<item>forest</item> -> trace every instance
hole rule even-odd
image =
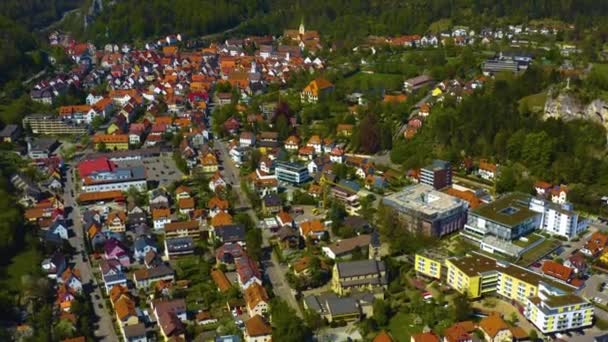
[[[301,19],[305,20],[307,26],[335,39],[356,39],[370,34],[391,35],[428,32],[431,24],[441,19],[454,18],[454,25],[470,25],[473,29],[503,23],[517,23],[534,19],[551,18],[576,23],[578,27],[585,28],[593,24],[604,23],[608,14],[608,2],[585,0],[537,0],[533,1],[523,0],[510,1],[506,0],[414,0],[406,1],[384,0],[317,0],[297,1],[265,0],[211,1],[179,0],[175,1],[155,0],[146,2],[127,0],[105,10],[87,32],[87,36],[101,42],[109,40],[130,41],[178,32],[194,36],[218,32],[237,26],[242,34],[280,34],[286,27],[297,27]]]

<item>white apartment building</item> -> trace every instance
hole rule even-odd
[[[541,282],[539,286],[538,296],[528,297],[523,315],[531,322],[544,334],[553,333],[574,329],[578,329],[592,325],[594,313],[593,307],[588,301],[577,295],[565,292]]]
[[[588,228],[588,220],[579,220],[579,216],[573,209],[572,205],[569,203],[557,204],[541,198],[533,198],[530,202],[530,209],[541,214],[541,222],[540,229],[552,235],[556,235],[564,237],[568,239],[572,239]]]

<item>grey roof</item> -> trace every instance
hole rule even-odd
[[[264,197],[264,202],[266,206],[280,206],[281,204],[281,200],[279,196],[275,194],[269,194]]]
[[[215,229],[215,233],[218,238],[223,242],[233,242],[244,241],[245,237],[245,228],[241,225],[225,225],[219,227]]]
[[[124,273],[117,273],[119,274],[111,275],[110,275],[103,277],[104,282],[107,286],[109,284],[126,283],[127,281],[127,279]]]
[[[351,314],[355,313],[359,313],[359,308],[358,308],[356,300],[350,297],[345,297],[341,298],[326,299],[326,303],[328,310],[332,316],[339,315]]]
[[[192,250],[194,247],[193,238],[191,237],[178,237],[180,238],[167,239],[165,240],[166,248],[168,249],[169,253],[176,252],[180,252]]]
[[[146,336],[146,331],[145,324],[141,323],[133,325],[125,325],[123,328],[124,334],[129,342],[129,338],[137,338],[142,336]]]
[[[19,128],[17,125],[13,124],[10,124],[6,126],[0,131],[0,137],[9,137],[13,135],[18,129]]]
[[[341,278],[346,277],[362,276],[363,275],[378,274],[385,271],[385,265],[383,261],[371,260],[360,260],[358,261],[350,261],[337,263],[338,273]]]

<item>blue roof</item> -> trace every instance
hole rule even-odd
[[[339,183],[340,186],[346,189],[349,189],[355,191],[353,192],[358,192],[360,189],[360,185],[357,183],[353,181],[345,180],[341,180]]]

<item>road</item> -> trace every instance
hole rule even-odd
[[[273,287],[274,294],[287,302],[296,312],[301,318],[301,314],[298,303],[286,279],[287,268],[280,264],[275,254],[272,253],[269,241],[271,237],[271,232],[267,229],[262,229],[263,241],[263,246],[270,256],[270,259],[262,261],[266,274]],[[230,157],[224,141],[216,140],[214,145],[219,151],[221,164],[223,168],[223,174],[227,181],[232,184],[232,188],[237,195],[238,202],[235,206],[235,210],[245,210],[256,224],[260,222],[245,192],[240,189],[240,181],[239,170]]]
[[[118,337],[114,329],[112,318],[103,298],[100,287],[93,274],[91,263],[89,258],[83,261],[83,255],[88,255],[85,247],[84,232],[79,209],[71,193],[73,191],[76,193],[75,185],[73,181],[75,175],[73,165],[68,165],[69,168],[66,173],[66,179],[64,199],[66,207],[72,208],[67,218],[72,221],[72,230],[74,234],[70,239],[70,244],[74,247],[75,251],[73,258],[76,267],[80,272],[84,290],[86,294],[90,295],[95,315],[98,319],[95,332],[96,339],[100,341],[119,341]]]

